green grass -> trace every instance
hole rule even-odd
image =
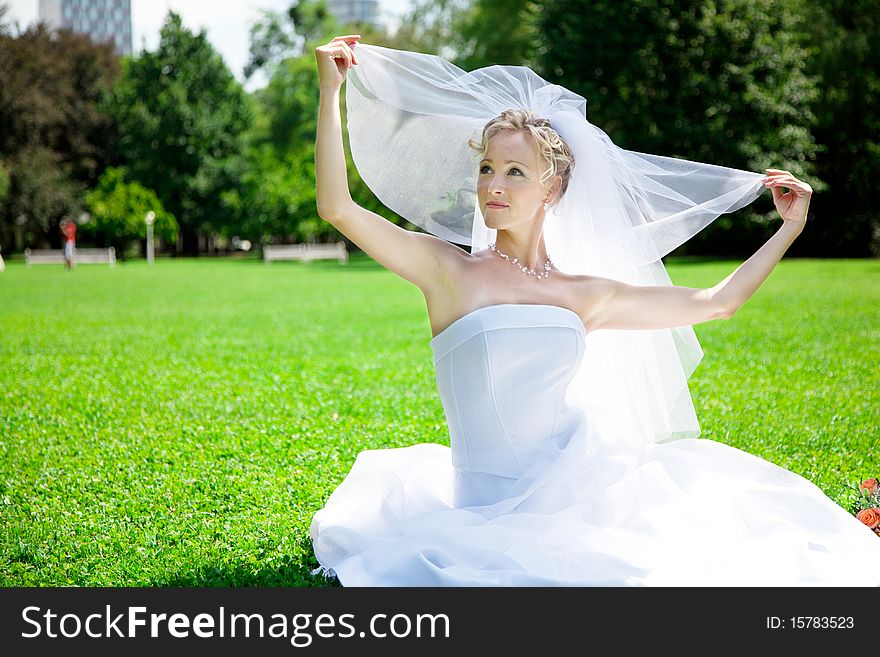
[[[308,574],[316,565],[307,532],[310,520],[364,449],[398,447],[426,441],[448,444],[443,410],[437,395],[425,303],[418,289],[358,254],[346,267],[332,262],[263,264],[257,261],[161,260],[151,269],[142,261],[77,267],[8,265],[0,277],[0,450],[0,585],[269,586],[322,585]],[[733,319],[694,326],[706,355],[690,381],[703,436],[744,449],[809,478],[840,504],[848,508],[860,479],[879,474],[880,261],[785,260]],[[675,284],[707,287],[729,274],[739,262],[686,263],[673,260],[667,266]]]

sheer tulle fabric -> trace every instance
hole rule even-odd
[[[356,45],[359,64],[348,71],[346,94],[348,129],[353,160],[363,180],[385,205],[430,233],[478,251],[494,241],[496,232],[486,227],[475,198],[479,155],[467,145],[469,137],[479,141],[484,124],[507,108],[528,108],[546,119],[574,151],[576,162],[567,194],[545,220],[544,233],[548,254],[561,271],[571,274],[590,274],[639,285],[671,285],[661,257],[690,238],[721,214],[733,212],[752,202],[764,189],[759,173],[624,150],[586,119],[586,99],[560,86],[549,83],[525,66],[488,66],[468,73],[440,57],[364,44]],[[571,388],[582,409],[605,427],[604,438],[638,452],[651,443],[699,436],[700,430],[686,382],[704,355],[691,326],[652,331],[597,331],[587,337],[585,368],[577,374]]]

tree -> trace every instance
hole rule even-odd
[[[82,234],[99,238],[103,243],[114,246],[119,254],[124,254],[126,242],[134,238],[146,239],[146,214],[151,211],[155,213],[154,236],[166,242],[176,242],[179,227],[174,216],[166,211],[153,191],[145,188],[137,182],[126,182],[124,168],[108,167],[103,174],[96,188],[87,194],[86,203],[92,218],[80,227]]]
[[[473,0],[416,0],[408,13],[402,17],[400,24],[392,39],[391,46],[399,49],[440,55],[459,66],[469,53],[466,43],[470,35],[464,37],[462,28],[467,26],[473,11]],[[488,35],[484,32],[476,36],[477,40]]]
[[[819,96],[813,107],[818,119],[812,133],[823,147],[816,161],[816,172],[828,185],[828,192],[814,196],[811,206],[821,218],[813,230],[805,231],[802,237],[811,247],[810,252],[839,256],[880,256],[880,186],[876,182],[880,176],[880,56],[880,0],[827,0],[821,3],[807,3],[805,26],[810,38],[809,73],[819,76]]]
[[[540,67],[551,81],[570,88],[588,99],[587,116],[623,148],[718,164],[760,172],[769,167],[788,169],[820,192],[826,185],[814,175],[814,163],[819,147],[811,132],[816,117],[811,109],[817,95],[817,80],[805,72],[808,52],[803,45],[803,15],[800,0],[781,3],[771,0],[706,0],[684,3],[674,0],[635,0],[624,3],[593,3],[588,12],[575,0],[544,2],[537,26],[545,38]],[[735,221],[725,215],[692,239],[683,250],[696,249],[745,255],[778,224],[769,195],[765,195]]]
[[[0,241],[7,242],[14,231],[17,248],[44,242],[59,244],[58,224],[62,218],[80,211],[84,190],[95,183],[109,158],[105,135],[112,127],[111,120],[100,108],[101,99],[118,74],[119,64],[111,44],[94,44],[88,37],[63,30],[54,33],[41,24],[15,34],[8,27],[0,26],[0,157],[6,164],[9,174],[6,196],[0,210]]]
[[[250,74],[262,68],[270,75],[269,86],[254,93],[255,115],[253,130],[249,133],[247,153],[238,161],[239,191],[227,195],[227,203],[241,209],[239,224],[232,230],[261,244],[274,239],[298,241],[334,241],[340,239],[338,231],[317,216],[315,197],[314,148],[320,92],[313,48],[341,33],[360,33],[368,43],[387,43],[385,32],[360,22],[342,27],[327,10],[324,0],[301,0],[282,13],[266,12],[262,21],[252,28],[251,60],[246,70]],[[351,164],[348,168],[353,197],[366,206],[379,210],[382,206],[357,177],[356,170]],[[343,114],[345,105],[344,94],[341,100]]]
[[[29,244],[38,244],[43,241],[52,242],[54,237],[52,233],[63,218],[78,214],[81,209],[82,186],[70,177],[61,164],[57,153],[36,143],[20,149],[7,158],[11,172],[8,193],[3,205],[4,224],[2,233],[4,244],[9,238],[9,234],[15,232],[16,248],[22,249]],[[60,245],[60,238],[54,241]]]
[[[466,71],[492,65],[524,65],[536,69],[543,39],[538,30],[538,18],[544,3],[531,0],[506,0],[502,3],[495,0],[420,0],[403,19],[392,40],[394,48],[434,53],[444,57]]]
[[[254,122],[247,136],[247,150],[236,162],[239,190],[227,194],[227,203],[239,209],[237,223],[229,228],[230,232],[248,237],[259,244],[277,240],[312,241],[336,232],[326,230],[322,222],[309,221],[315,219],[313,158],[319,91],[312,49],[329,33],[338,33],[341,28],[322,0],[300,0],[281,13],[263,11],[263,18],[251,28],[250,60],[244,72],[249,76],[261,69],[271,77],[267,87],[253,93]]]
[[[263,69],[271,76],[276,66],[286,59],[309,54],[310,47],[339,34],[341,27],[334,15],[329,12],[325,0],[297,0],[284,12],[262,11],[262,18],[251,27],[249,61],[245,68],[245,75],[249,77],[258,70]]]
[[[184,28],[179,15],[170,11],[162,28],[158,49],[127,61],[120,79],[107,103],[108,110],[117,120],[120,128],[115,147],[131,178],[154,191],[164,206],[180,223],[181,231],[178,252],[197,254],[199,232],[220,231],[232,210],[223,203],[226,193],[238,185],[233,176],[233,161],[243,148],[242,135],[250,124],[252,113],[250,100],[202,32],[195,34]]]
[[[273,75],[267,87],[254,93],[255,113],[254,129],[248,134],[248,148],[238,165],[239,194],[229,201],[240,208],[240,223],[231,231],[262,244],[273,240],[273,236],[294,241],[315,241],[339,239],[338,231],[316,216],[314,164],[314,145],[319,95],[319,88],[314,54],[287,58],[272,67]]]

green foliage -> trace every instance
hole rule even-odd
[[[224,201],[238,220],[229,223],[225,228],[228,235],[248,236],[259,244],[275,241],[276,235],[294,242],[307,240],[315,236],[302,233],[299,225],[314,213],[314,171],[307,158],[278,155],[274,149],[268,146],[252,146],[236,164],[239,168],[239,187],[226,193]]]
[[[321,235],[332,234],[323,220],[310,226],[308,221],[315,217],[314,137],[317,123],[318,79],[312,56],[290,57],[274,67],[274,73],[268,86],[254,93],[255,123],[247,138],[248,148],[234,163],[237,188],[226,193],[224,200],[239,220],[226,225],[227,235],[245,235],[262,244],[276,236],[294,241],[319,240]]]
[[[232,173],[233,160],[242,150],[242,135],[252,120],[250,100],[202,32],[196,35],[184,28],[178,14],[170,12],[161,30],[160,44],[155,52],[146,52],[126,62],[125,69],[108,102],[108,108],[122,129],[116,146],[132,178],[155,192],[164,205],[178,220],[184,233],[184,251],[194,251],[196,231],[206,229],[219,229],[227,222],[229,210],[223,203],[224,194],[237,185]]]
[[[0,132],[0,155],[7,155],[35,144],[58,153],[59,164],[73,179],[88,184],[95,182],[107,158],[105,135],[111,124],[109,118],[100,109],[99,102],[118,74],[119,63],[111,44],[95,44],[88,37],[64,30],[54,35],[41,25],[28,29],[16,37],[0,35]]]
[[[363,43],[440,54],[466,70],[497,64],[526,65],[550,81],[564,85],[588,99],[588,117],[623,148],[759,171],[767,167],[788,169],[814,188],[808,228],[790,255],[880,255],[880,137],[880,0],[830,0],[826,2],[759,0],[642,0],[584,3],[580,0],[416,0],[394,36],[368,24],[339,25],[322,0],[292,0],[286,12],[267,12],[253,28],[248,74],[260,69],[269,75],[268,87],[246,95],[202,33],[190,33],[173,12],[166,17],[158,50],[123,60],[123,76],[111,45],[96,45],[82,35],[11,26],[0,3],[0,159],[7,167],[6,196],[0,172],[0,241],[57,242],[59,220],[80,213],[86,189],[94,188],[107,165],[126,166],[128,178],[152,190],[179,223],[183,252],[195,253],[197,232],[213,231],[256,241],[339,239],[337,231],[317,217],[314,201],[314,144],[319,94],[313,49],[338,34],[361,33]],[[722,216],[675,253],[719,253],[746,258],[779,225],[769,192],[734,217]],[[360,178],[347,151],[348,177],[353,199],[396,223],[407,224],[379,202]],[[345,126],[345,86],[340,105]]]
[[[55,229],[61,218],[77,215],[81,208],[82,186],[69,176],[59,161],[59,154],[36,143],[7,156],[7,160],[11,173],[9,191],[2,207],[4,228],[14,222],[23,228],[27,244],[39,243],[40,238],[47,239],[54,236]],[[3,243],[10,241],[7,236]],[[9,233],[7,229],[0,233]]]
[[[417,289],[356,252],[345,267],[334,262],[254,264],[237,261],[158,260],[152,268],[137,260],[116,266],[80,265],[71,277],[58,268],[8,263],[0,291],[0,388],[10,392],[0,397],[0,582],[4,586],[68,585],[95,586],[313,586],[326,584],[308,574],[316,565],[307,532],[311,518],[347,473],[359,452],[431,442],[448,445],[448,433],[434,378],[424,300]],[[704,437],[735,446],[805,476],[845,509],[853,485],[876,472],[880,346],[877,336],[880,272],[875,262],[785,260],[733,319],[694,326],[706,355],[689,381]],[[669,264],[671,278],[680,285],[711,286],[735,269],[737,262]]]
[[[262,11],[262,18],[251,27],[249,60],[244,72],[248,78],[258,70],[263,69],[272,75],[279,64],[288,58],[311,54],[310,49],[319,42],[327,40],[342,33],[340,24],[333,14],[328,11],[325,0],[297,0],[284,12]]]
[[[546,3],[538,25],[547,38],[540,66],[552,79],[575,90],[588,99],[588,118],[602,127],[619,145],[636,150],[741,166],[759,171],[770,165],[803,174],[816,149],[808,131],[813,119],[809,106],[816,94],[814,81],[803,74],[806,53],[795,39],[800,20],[789,4],[769,0],[707,0],[689,4],[685,10],[676,0],[636,0],[626,3],[598,3],[588,11],[576,11],[577,1]]]
[[[826,185],[814,175],[814,161],[819,148],[810,130],[816,121],[811,108],[817,96],[817,81],[805,72],[808,51],[803,47],[800,0],[782,3],[771,0],[703,0],[684,6],[675,0],[637,0],[625,3],[596,3],[587,11],[578,11],[579,2],[566,0],[544,4],[537,24],[545,38],[539,62],[546,77],[580,93],[588,100],[587,116],[623,148],[762,172],[767,166],[788,170],[821,192]],[[745,210],[745,219],[717,222],[678,251],[743,254],[768,237],[779,223],[769,193]]]
[[[86,235],[102,235],[107,241],[118,244],[133,238],[146,238],[146,214],[152,210],[155,214],[153,228],[155,237],[172,243],[177,239],[178,225],[174,216],[166,211],[154,192],[135,182],[126,182],[124,168],[109,167],[105,171],[96,188],[87,194],[86,202],[93,219],[79,228]]]
[[[313,48],[342,32],[355,31],[373,43],[382,41],[385,36],[363,26],[341,28],[333,17],[324,10],[322,1],[303,0],[284,14],[267,13],[262,23],[254,26],[253,33],[251,71],[262,67],[272,75],[268,86],[253,94],[255,110],[253,127],[248,136],[247,152],[235,163],[239,189],[227,193],[225,199],[229,207],[239,208],[238,221],[227,226],[228,234],[246,235],[260,243],[268,241],[329,241],[341,239],[337,230],[317,216],[315,197],[314,150],[320,92]],[[387,215],[395,216],[384,208],[360,180],[354,165],[348,161],[349,184],[353,198],[366,207]],[[344,91],[340,103],[344,118]]]
[[[283,16],[275,12],[264,11],[262,19],[252,26],[250,32],[250,43],[249,60],[244,69],[245,76],[250,77],[258,70],[272,66],[284,59],[295,46],[293,38],[285,29],[285,21]]]
[[[8,171],[2,162],[0,160],[0,203],[2,203],[5,197],[8,192],[9,184],[9,175]]]
[[[403,20],[393,39],[394,48],[441,54],[466,71],[490,65],[523,65],[535,68],[535,56],[543,37],[538,31],[537,19],[542,9],[542,3],[531,0],[508,0],[501,2],[494,0],[422,0],[415,3]]]
[[[467,45],[462,37],[474,12],[474,0],[414,0],[409,12],[401,18],[401,22],[389,45],[398,49],[437,54],[459,65],[467,55]],[[484,31],[475,38],[492,38],[492,34]],[[494,5],[501,6],[502,2]]]
[[[254,93],[255,98],[267,120],[264,133],[256,135],[258,143],[270,145],[279,154],[302,150],[310,142],[314,142],[317,124],[318,101],[320,90],[314,55],[310,54],[285,59],[276,69],[267,87]]]
[[[26,244],[57,240],[57,225],[62,218],[77,213],[81,207],[83,190],[95,183],[110,156],[105,138],[112,125],[110,118],[100,110],[100,101],[118,74],[119,64],[111,44],[95,44],[88,37],[63,30],[54,34],[40,25],[15,34],[9,29],[0,29],[0,158],[6,163],[8,174],[7,192],[0,210],[0,241],[8,243],[12,224],[23,231]]]
[[[880,256],[880,186],[876,182],[880,176],[880,33],[880,0],[824,0],[807,4],[804,26],[809,36],[810,55],[806,62],[809,72],[820,77],[820,96],[811,108],[818,117],[813,132],[822,149],[816,161],[816,174],[829,184],[826,193],[815,196],[811,205],[822,218],[810,235],[803,233],[814,252],[831,255]]]

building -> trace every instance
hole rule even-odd
[[[327,9],[343,24],[358,21],[371,23],[375,25],[380,25],[379,4],[378,0],[327,0]]]
[[[56,29],[65,28],[88,35],[96,42],[112,40],[115,44],[117,53],[121,55],[131,55],[132,48],[131,0],[39,0],[39,20]]]

